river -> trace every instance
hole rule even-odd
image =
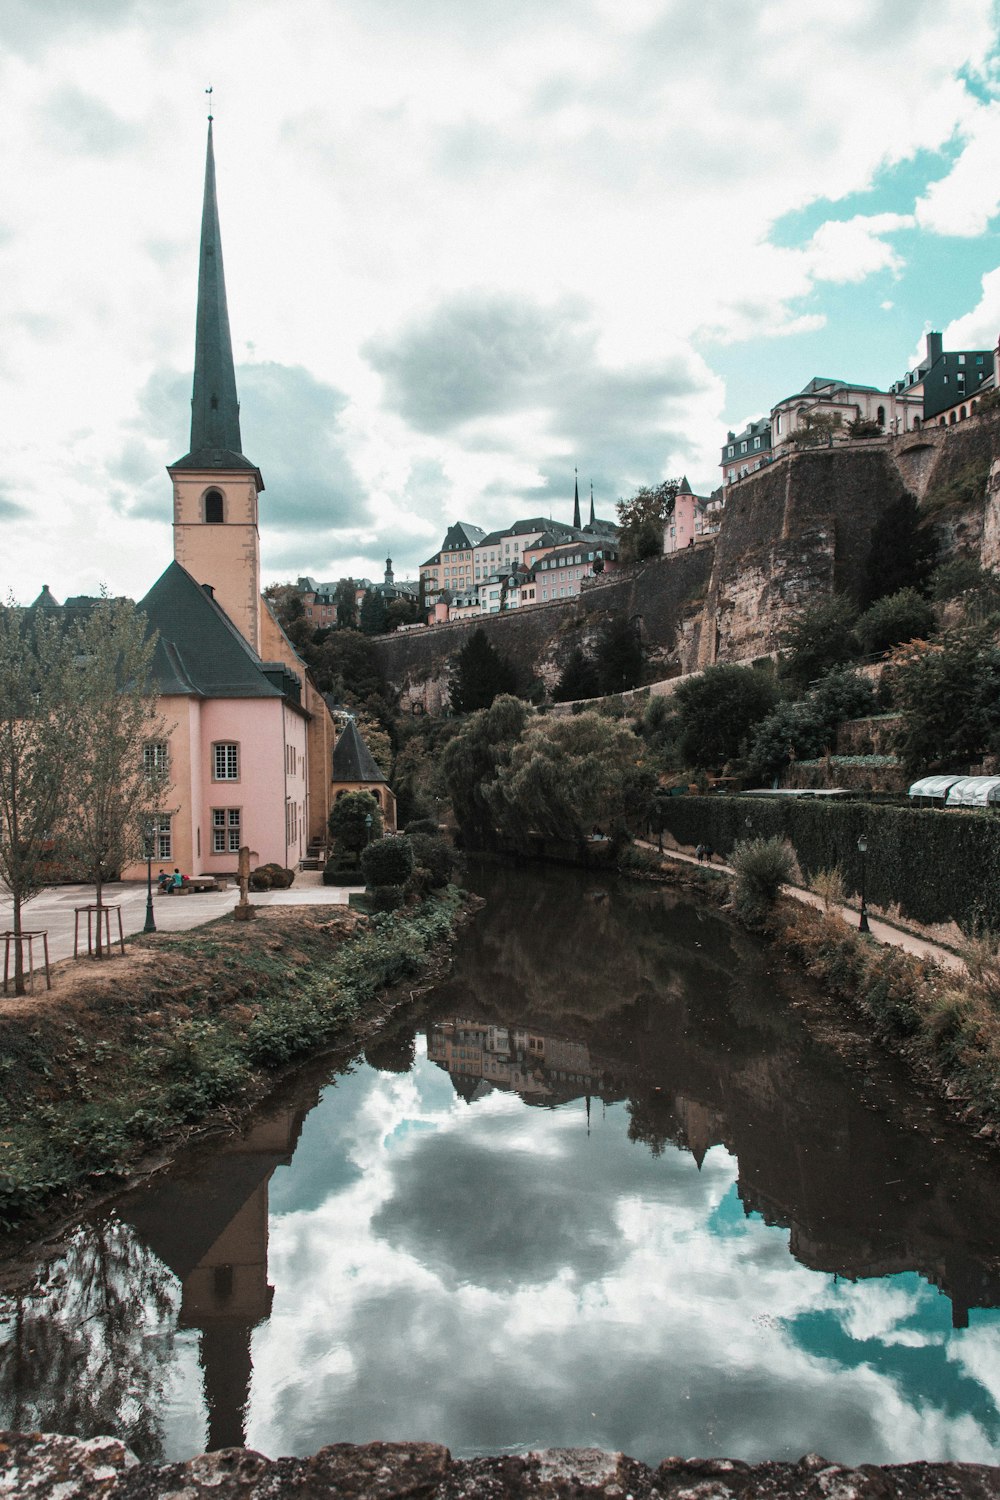
[[[845,1463],[933,1459],[1000,1460],[1000,1210],[995,1159],[968,1142],[870,1046],[860,1025],[831,1028],[813,990],[721,915],[658,888],[604,885],[575,872],[482,867],[470,879],[489,904],[461,935],[451,976],[341,1073],[313,1063],[281,1091],[242,1138],[190,1155],[174,1171],[80,1222],[54,1258],[27,1271],[0,1302],[0,1423],[8,1428],[118,1434],[144,1458],[163,1461],[242,1441],[266,1454],[308,1453],[329,1442],[427,1438],[466,1456],[544,1446],[602,1446],[654,1464],[668,1454],[791,1459],[813,1450]]]

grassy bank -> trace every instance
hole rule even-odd
[[[320,1048],[348,1040],[387,987],[426,975],[468,907],[463,894],[449,887],[418,907],[367,920],[339,907],[317,920],[293,909],[268,911],[255,923],[221,922],[211,927],[135,941],[126,957],[99,966],[79,965],[48,994],[4,1005],[0,1011],[0,1228],[14,1229],[57,1197],[87,1184],[120,1177],[141,1158],[210,1120],[235,1121],[266,1091],[277,1069]]]
[[[970,940],[963,955],[970,971],[965,976],[875,940],[846,925],[841,917],[782,897],[754,929],[791,959],[803,966],[835,1002],[867,1017],[876,1040],[904,1057],[921,1083],[930,1084],[972,1128],[1000,1138],[1000,955],[995,941]],[[733,879],[722,871],[661,861],[641,850],[623,872],[638,878],[656,878],[731,908]]]

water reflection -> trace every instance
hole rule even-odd
[[[996,1459],[1000,1390],[1000,1221],[993,1164],[969,1151],[857,1036],[868,1070],[846,1065],[799,1024],[800,985],[774,971],[771,956],[719,918],[655,891],[602,892],[581,878],[484,871],[490,906],[466,933],[432,1010],[380,1038],[363,1064],[326,1086],[315,1069],[249,1135],[119,1204],[115,1215],[77,1230],[66,1255],[5,1306],[0,1382],[4,1421],[82,1432],[117,1431],[147,1456],[173,1457],[244,1440],[268,1453],[308,1452],[330,1441],[429,1437],[465,1454],[538,1444],[601,1444],[654,1462],[668,1452],[794,1457],[812,1448],[849,1461],[928,1457]]]

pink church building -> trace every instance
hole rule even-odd
[[[189,873],[233,873],[241,845],[251,849],[251,867],[271,861],[295,869],[312,841],[323,839],[330,803],[335,728],[326,703],[260,593],[259,500],[265,486],[258,467],[243,454],[217,206],[212,128],[209,122],[201,239],[190,448],[168,470],[173,486],[174,559],[139,604],[157,635],[154,671],[167,738],[145,748],[151,765],[167,769],[169,782],[155,839],[156,862]],[[126,879],[144,873],[133,866]]]

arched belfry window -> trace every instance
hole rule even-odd
[[[224,520],[224,502],[222,493],[214,488],[206,492],[204,499],[204,521],[209,524],[222,524]]]

